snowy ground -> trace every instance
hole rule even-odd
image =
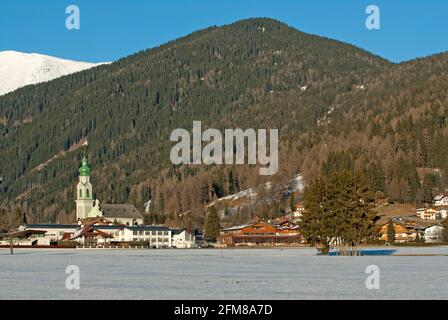
[[[315,249],[229,249],[223,250],[203,249],[189,250],[185,249],[121,250],[47,250],[19,249],[12,257],[7,249],[0,249],[0,299],[279,299],[448,299],[448,256],[391,256],[333,257],[315,256]],[[365,282],[368,276],[365,272],[367,265],[377,265],[380,270],[380,290],[366,290]],[[80,290],[67,290],[65,284],[67,275],[65,271],[68,265],[77,265],[80,269]],[[430,247],[426,248],[401,248],[395,253],[448,254],[448,247]]]

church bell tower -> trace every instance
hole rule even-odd
[[[92,186],[90,182],[90,170],[86,156],[84,155],[82,159],[82,164],[79,170],[79,181],[77,185],[77,193],[75,203],[76,201],[76,215],[77,219],[83,219],[88,217],[90,212],[93,207]]]

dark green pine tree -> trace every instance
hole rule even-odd
[[[220,218],[219,218],[217,210],[215,206],[211,206],[208,210],[208,213],[206,217],[204,229],[204,238],[206,241],[215,242],[220,233]]]
[[[395,242],[395,232],[394,225],[392,219],[389,219],[389,221],[387,227],[387,236],[388,242],[393,243]]]
[[[356,247],[360,245],[362,241],[368,237],[372,236],[377,218],[376,214],[372,210],[374,206],[374,194],[364,175],[360,173],[357,173],[353,175],[349,174],[349,182],[346,188],[346,194],[350,194],[348,205],[351,210],[348,214],[350,218],[350,222],[347,228],[349,231],[350,237],[346,239],[350,242],[350,244]]]
[[[328,239],[333,235],[334,223],[333,215],[330,204],[330,195],[327,180],[322,177],[319,177],[306,188],[304,195],[304,205],[307,210],[303,214],[301,225],[301,228],[303,236],[310,245],[320,245],[323,254],[327,254],[329,251]]]
[[[358,248],[364,239],[372,235],[377,217],[372,211],[374,200],[374,194],[369,185],[364,175],[360,173],[353,174],[348,171],[341,171],[333,174],[330,179],[330,188],[332,197],[331,206],[334,213],[334,236],[339,238],[339,245],[344,248],[339,251],[344,254],[350,254],[348,249],[352,247],[352,254],[358,254]]]
[[[296,202],[295,198],[294,193],[291,193],[290,200],[290,205],[289,203],[290,209],[291,211],[295,211]]]
[[[423,241],[420,237],[418,233],[417,234],[414,241],[417,243],[419,243],[419,244],[423,242]]]
[[[432,203],[433,199],[432,190],[432,185],[431,180],[429,174],[425,175],[423,183],[423,201],[426,203]]]
[[[337,240],[337,244],[347,249],[350,248],[357,249],[363,240],[372,235],[374,228],[376,216],[372,211],[374,199],[374,195],[362,174],[353,174],[348,171],[334,172],[330,178],[318,178],[306,189],[304,197],[304,202],[307,209],[302,218],[302,233],[309,243],[313,245],[319,244],[324,254],[329,252],[329,240]],[[348,255],[348,250],[340,250],[341,254],[343,252]]]
[[[444,228],[445,229],[443,235],[443,239],[445,243],[448,243],[448,218],[446,218],[442,223],[442,225]]]

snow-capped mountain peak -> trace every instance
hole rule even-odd
[[[62,76],[91,68],[103,63],[93,63],[73,61],[34,53],[25,53],[14,51],[0,51],[0,95],[6,94],[26,85],[49,81]]]

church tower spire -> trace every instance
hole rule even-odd
[[[92,186],[90,182],[90,169],[87,158],[85,154],[83,156],[81,166],[79,169],[79,181],[77,185],[76,204],[76,215],[77,219],[84,219],[88,217],[90,212],[93,207]]]

